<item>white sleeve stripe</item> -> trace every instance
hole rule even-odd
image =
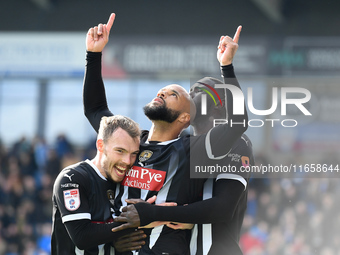
[[[245,187],[244,189],[246,189],[247,185],[247,181],[242,176],[234,174],[225,173],[223,174],[219,174],[216,179],[216,181],[220,179],[231,179],[240,181]]]
[[[75,214],[69,215],[62,217],[62,222],[64,223],[68,221],[78,220],[83,219],[87,219],[91,220],[91,214],[89,213],[78,213],[80,214]]]

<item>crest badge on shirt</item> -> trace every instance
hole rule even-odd
[[[139,162],[143,162],[147,160],[152,156],[153,152],[149,150],[145,150],[141,152],[139,156]]]
[[[248,167],[250,164],[250,162],[249,157],[245,156],[243,156],[241,157],[242,163],[242,164],[244,167]]]
[[[73,189],[71,190],[63,191],[64,197],[64,201],[66,209],[70,211],[73,211],[78,209],[80,205],[80,198],[79,189]]]
[[[112,206],[114,205],[115,193],[113,190],[107,190],[107,195],[110,202]]]

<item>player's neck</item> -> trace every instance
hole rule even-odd
[[[105,171],[103,170],[100,163],[101,159],[101,157],[97,151],[96,157],[91,160],[91,161],[98,169],[101,174],[106,178],[107,178]]]
[[[151,128],[150,129],[148,137],[148,141],[157,141],[162,142],[172,140],[178,138],[179,135],[183,128],[178,126],[174,123],[169,124],[169,123],[162,121],[154,121]]]

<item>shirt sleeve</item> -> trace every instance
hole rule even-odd
[[[99,224],[93,223],[89,220],[84,219],[82,220],[70,221],[65,223],[65,226],[72,240],[79,249],[85,250],[98,245],[106,243],[111,243],[116,239],[131,232],[136,231],[133,229],[127,229],[120,231],[116,232],[112,232],[111,229],[122,224],[123,223],[114,223],[116,222],[105,224]]]
[[[252,148],[252,143],[246,135],[242,135],[239,139],[234,145],[232,149],[226,157],[224,165],[228,166],[228,171],[223,173],[219,173],[216,178],[216,181],[224,179],[234,180],[238,181],[243,184],[245,191],[247,188],[248,182],[250,177],[249,166],[254,165],[254,160]]]
[[[90,188],[89,178],[87,178],[79,172],[71,168],[63,171],[63,174],[58,177],[55,183],[54,189],[55,198],[55,202],[57,205],[61,215],[62,221],[64,223],[69,221],[85,219],[91,220],[91,216],[89,203],[88,196],[88,188]]]
[[[202,224],[209,223],[216,223],[224,221],[227,221],[232,218],[233,213],[240,196],[244,190],[244,186],[240,182],[233,180],[225,180],[223,179],[216,182],[216,195],[209,199],[197,202],[184,206],[160,206],[143,203],[134,204],[140,216],[141,227],[155,221],[169,221],[185,223],[198,223]]]
[[[103,224],[91,222],[91,213],[89,201],[89,195],[91,187],[90,178],[83,172],[77,171],[73,168],[69,168],[64,170],[58,177],[55,183],[54,190],[54,201],[59,209],[62,221],[71,239],[79,249],[87,249],[102,244],[111,242],[115,239],[130,232],[134,231],[132,228],[125,231],[112,232],[111,229],[121,224],[122,223],[109,223]]]
[[[96,132],[98,132],[101,118],[104,116],[112,116],[113,114],[109,109],[107,103],[105,89],[101,72],[101,68],[102,52],[87,52],[86,59],[86,64],[84,81],[83,88],[83,101],[84,113],[85,115]]]

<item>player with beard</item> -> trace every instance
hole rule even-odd
[[[122,236],[124,232],[113,233],[111,230],[113,226],[117,226],[117,223],[113,223],[113,207],[116,185],[116,183],[121,182],[125,176],[125,174],[131,167],[135,161],[139,151],[140,137],[140,130],[137,123],[126,117],[115,115],[117,116],[104,117],[101,121],[96,143],[97,149],[97,153],[94,159],[90,160],[86,160],[64,168],[59,174],[55,181],[53,191],[53,224],[51,244],[51,255],[58,255],[65,254],[114,255],[114,249],[111,245],[115,238]]]
[[[178,206],[194,202],[200,199],[203,183],[202,179],[198,180],[191,180],[189,168],[190,146],[197,144],[204,144],[207,135],[191,137],[187,135],[179,137],[180,133],[189,126],[190,120],[195,115],[195,107],[188,93],[183,87],[173,84],[162,88],[155,97],[144,109],[145,113],[152,122],[150,131],[143,131],[141,135],[140,153],[135,163],[117,189],[115,201],[115,209],[118,216],[121,206],[127,206],[126,199],[133,198],[140,198],[145,200],[157,194],[156,204],[167,202],[177,202]],[[108,41],[109,35],[115,17],[112,13],[107,24],[102,24],[90,29],[87,35],[87,60],[83,94],[85,114],[96,131],[98,130],[98,122],[101,117],[113,115],[109,109],[106,101],[105,90],[101,74],[101,52]],[[150,236],[138,254],[189,254],[189,242],[191,231],[185,230],[176,230],[161,226],[149,231]],[[228,112],[228,119],[233,118],[234,123],[244,123],[244,125],[230,125],[225,124],[215,128],[210,132],[209,137],[211,141],[213,153],[217,155],[227,154],[233,144],[247,128],[247,113],[240,115],[233,115],[233,99],[229,90],[227,94]],[[228,76],[229,67],[222,64],[230,59],[232,59],[238,47],[237,42],[240,33],[240,29],[236,31],[235,40],[229,38],[223,41],[220,50],[221,54],[219,60],[221,64],[222,75]],[[239,86],[235,78],[235,86]]]
[[[191,246],[191,254],[204,255],[218,255],[222,254],[239,255],[243,254],[239,246],[240,233],[243,220],[247,205],[247,198],[249,177],[249,173],[238,171],[243,167],[254,165],[254,160],[251,141],[244,133],[235,143],[227,156],[222,158],[210,156],[208,157],[205,149],[207,145],[193,148],[195,155],[192,155],[191,164],[196,165],[234,167],[238,172],[216,174],[215,178],[211,178],[206,181],[204,185],[203,196],[203,201],[196,202],[185,206],[169,207],[164,207],[143,203],[139,203],[123,208],[123,213],[114,220],[127,223],[116,228],[116,230],[122,230],[130,227],[143,226],[156,221],[160,221],[157,225],[165,224],[169,227],[176,229],[181,228],[184,224],[171,224],[175,222],[198,224],[193,231],[193,236]],[[201,135],[207,133],[214,125],[214,120],[226,120],[226,108],[224,107],[226,102],[224,89],[216,88],[215,84],[222,84],[222,81],[209,77],[205,77],[194,84],[190,90],[190,94],[194,101],[197,109],[201,109],[202,100],[202,94],[208,94],[201,88],[206,89],[209,85],[218,93],[221,99],[222,105],[218,102],[216,106],[211,97],[207,97],[207,114],[203,115],[198,111],[192,124],[194,131],[194,135]],[[130,199],[128,202],[133,204],[139,201]],[[232,72],[232,64],[230,64],[230,69]],[[229,78],[233,75],[230,71]],[[154,222],[151,226],[155,226]]]

